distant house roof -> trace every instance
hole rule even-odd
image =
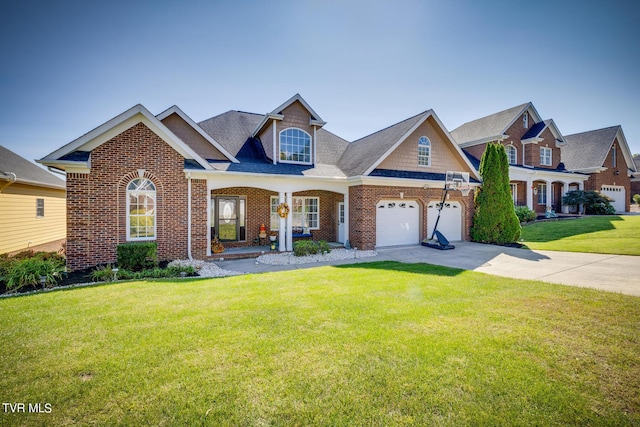
[[[505,131],[509,128],[516,118],[529,108],[533,108],[532,104],[529,102],[468,122],[451,131],[452,136],[458,144],[470,143],[476,141],[481,141],[498,138],[503,135]]]
[[[631,171],[636,172],[637,168],[633,160],[620,125],[565,136],[566,144],[561,153],[561,159],[568,170],[584,170],[603,167],[608,154],[615,139],[617,138],[624,158],[627,162],[627,166]]]
[[[15,175],[15,182],[20,183],[58,189],[65,189],[66,185],[65,181],[51,173],[32,163],[22,157],[0,145],[0,180],[7,181],[13,180]]]

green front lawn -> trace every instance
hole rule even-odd
[[[266,425],[402,426],[407,425],[476,426],[480,425],[609,426],[640,425],[640,298],[536,282],[514,280],[430,265],[381,262],[343,267],[327,267],[221,279],[130,282],[0,300],[0,388],[3,402],[50,403],[51,414],[0,413],[1,425]]]
[[[522,227],[521,242],[531,249],[536,250],[548,250],[578,252],[615,254],[628,255],[640,255],[640,216],[593,216],[584,218],[532,223]]]

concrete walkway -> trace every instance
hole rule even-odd
[[[350,264],[356,262],[368,262],[388,260],[410,263],[421,262],[481,272],[499,276],[523,279],[528,279],[560,284],[592,288],[636,296],[640,296],[640,257],[633,256],[546,251],[534,251],[468,242],[455,242],[455,250],[442,251],[417,245],[377,249],[378,256],[332,262],[277,266],[256,263],[255,259],[232,260],[215,263],[220,267],[229,270],[253,273],[309,268],[327,265]]]

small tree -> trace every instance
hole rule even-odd
[[[474,222],[471,231],[472,240],[485,243],[503,244],[515,242],[519,239],[521,231],[520,223],[516,213],[510,192],[508,159],[504,146],[496,143],[489,143],[482,157],[479,171],[483,181],[480,191],[476,193],[475,204]]]
[[[583,205],[584,207],[585,214],[592,215],[602,215],[615,214],[615,208],[610,204],[612,199],[607,196],[594,191],[573,190],[568,192],[562,199],[562,203],[569,206],[576,206]]]

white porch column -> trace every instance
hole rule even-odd
[[[349,230],[349,193],[347,188],[347,192],[344,195],[344,230],[345,242],[342,243],[346,243],[346,239],[350,241]]]
[[[544,210],[549,210],[552,206],[552,201],[554,194],[553,189],[552,182],[548,180],[545,180],[547,191],[546,205],[546,209]]]
[[[563,187],[562,193],[563,195],[563,197],[567,195],[569,188],[569,183],[565,181],[565,182],[562,183]],[[567,205],[562,204],[562,213],[569,213],[569,206]]]
[[[527,180],[526,197],[526,202],[529,209],[533,210],[533,192],[534,194],[533,182],[532,178],[528,178]]]
[[[286,219],[281,217],[280,216],[279,221],[278,246],[280,252],[286,251]],[[279,204],[284,203],[285,201],[285,192],[279,192]]]
[[[292,193],[287,191],[286,196],[286,202],[290,209],[290,212],[286,219],[286,245],[287,251],[292,251],[293,249],[292,227],[293,223],[292,216],[293,216],[293,212]]]

